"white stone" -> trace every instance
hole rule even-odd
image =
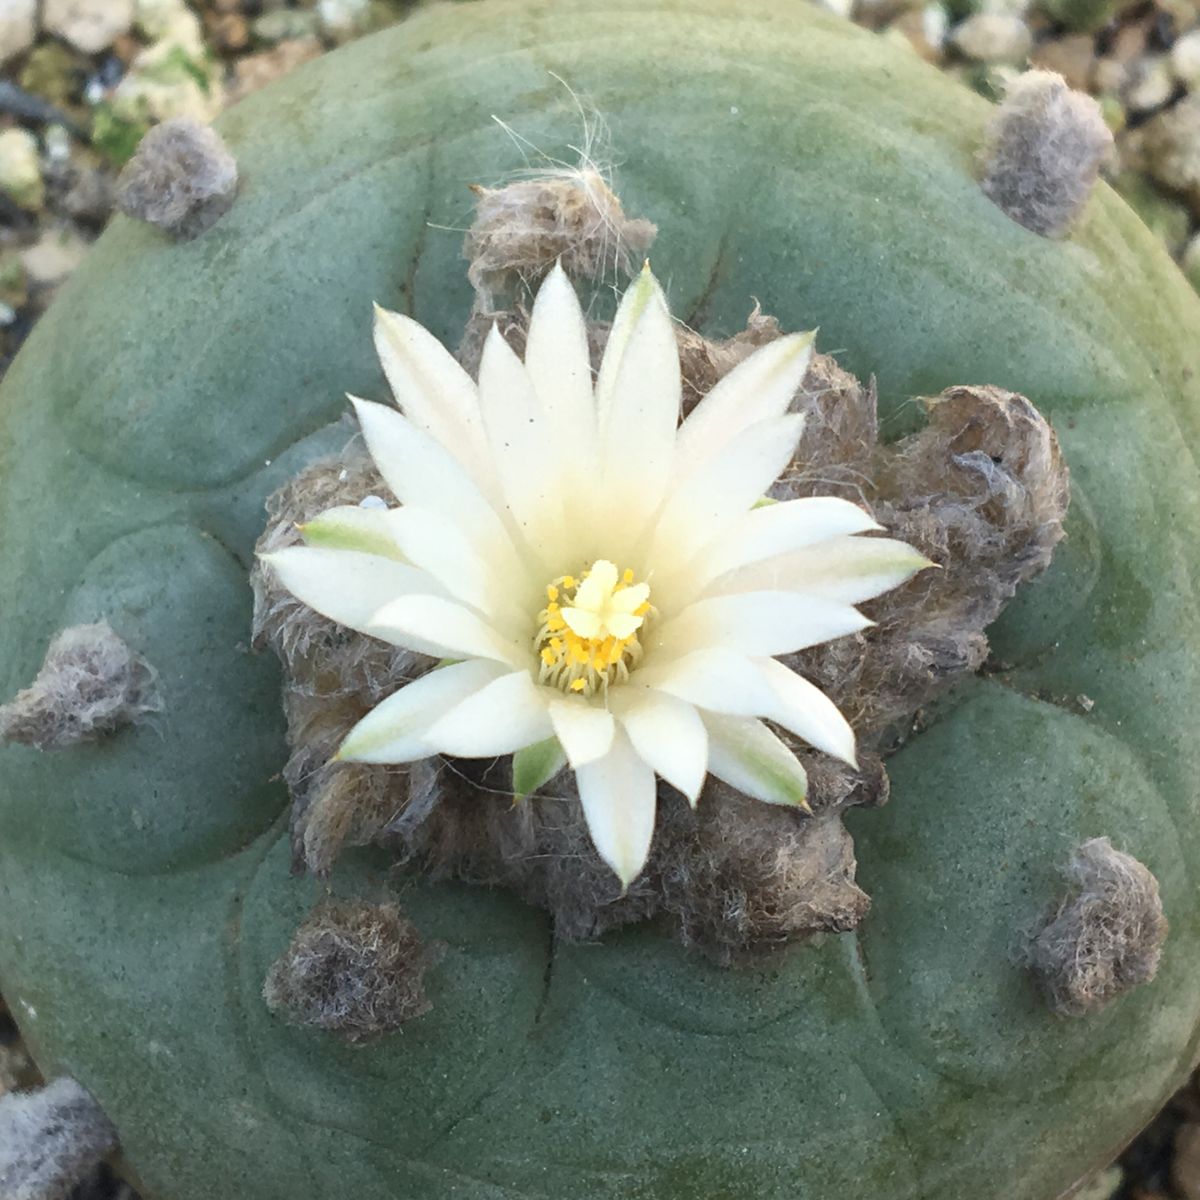
[[[1200,88],[1200,30],[1195,30],[1180,37],[1174,44],[1171,50],[1170,59],[1171,68],[1177,80],[1191,91]]]
[[[65,280],[82,262],[89,248],[88,243],[73,233],[55,230],[46,231],[36,244],[21,253],[20,259],[31,284],[42,286],[55,286]]]
[[[990,63],[1020,62],[1027,57],[1032,46],[1032,38],[1029,28],[1019,17],[998,13],[982,12],[966,19],[953,30],[952,40],[957,49],[967,57],[976,61]]]
[[[1134,112],[1148,112],[1161,106],[1169,100],[1175,89],[1175,80],[1166,58],[1161,56],[1147,56],[1138,60],[1132,65],[1124,96],[1127,107]]]
[[[94,54],[109,48],[116,38],[130,29],[134,19],[134,0],[44,0],[43,25],[48,31],[61,37],[86,54]]]
[[[855,0],[817,0],[818,4],[839,16],[849,19],[852,15],[855,5]]]
[[[316,11],[321,28],[329,36],[337,40],[344,40],[364,31],[370,23],[371,5],[369,0],[318,0]]]
[[[37,0],[0,0],[0,63],[5,62],[29,48],[33,43],[36,31]]]
[[[35,211],[41,208],[46,197],[41,168],[38,142],[34,136],[22,128],[14,127],[0,133],[0,189],[22,208]]]

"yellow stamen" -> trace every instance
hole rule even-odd
[[[630,567],[619,573],[614,563],[599,559],[578,575],[564,575],[545,585],[546,606],[538,615],[539,628],[533,645],[540,660],[539,682],[588,697],[626,679],[643,655],[638,630],[655,611],[647,599],[631,613],[628,600],[623,604],[613,599],[630,587],[639,587],[639,595],[630,599],[643,599],[649,592],[647,585],[635,585],[635,573]],[[617,637],[614,627],[628,636]],[[630,633],[631,617],[636,620]]]

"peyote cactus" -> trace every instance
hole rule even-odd
[[[0,983],[41,1066],[79,1080],[104,1106],[147,1200],[534,1196],[783,1199],[794,1195],[1049,1200],[1110,1157],[1181,1079],[1197,1055],[1200,907],[1189,880],[1200,861],[1190,703],[1197,684],[1200,396],[1194,349],[1200,302],[1154,239],[1116,195],[1099,185],[1066,237],[1044,238],[1006,215],[979,186],[989,106],[893,46],[799,4],[687,0],[608,4],[495,1],[436,8],[319,62],[231,111],[219,124],[242,181],[228,213],[190,242],[119,217],[11,368],[0,409],[1,695],[26,689],[61,631],[103,626],[127,672],[154,685],[126,702],[137,721],[47,753],[16,745],[0,751]],[[1019,392],[1051,420],[1071,472],[1072,502],[1054,562],[991,627],[988,663],[897,735],[888,805],[848,814],[870,913],[861,924],[735,967],[717,965],[658,925],[642,922],[581,944],[554,940],[548,915],[509,892],[395,872],[385,847],[342,853],[326,882],[294,875],[277,661],[251,652],[251,566],[268,496],[347,443],[343,392],[385,398],[368,332],[371,301],[409,313],[455,346],[473,306],[456,227],[470,223],[470,184],[496,182],[515,164],[494,112],[538,146],[565,157],[579,125],[554,75],[589,95],[610,126],[626,210],[659,225],[653,266],[686,324],[717,336],[740,330],[754,297],[789,330],[821,326],[820,347],[877,390],[885,432],[896,438],[920,424],[914,398],[974,384],[993,402]],[[423,939],[418,973],[375,980],[376,994],[401,991],[411,1016],[400,1032],[359,1045],[279,1020],[261,998],[307,984],[271,968],[296,937],[321,968],[359,955],[362,929],[411,928]],[[1087,922],[1091,957],[1148,937],[1137,953],[1068,987],[1055,977],[1062,931]]]

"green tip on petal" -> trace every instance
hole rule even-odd
[[[566,756],[557,738],[553,737],[519,750],[513,755],[512,774],[512,784],[515,802],[522,802],[556,776],[566,765]]]

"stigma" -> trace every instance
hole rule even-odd
[[[538,614],[539,628],[533,643],[539,658],[539,682],[588,697],[626,679],[643,654],[638,634],[652,610],[649,585],[635,582],[633,570],[619,571],[615,564],[601,558],[579,576],[565,575],[550,582],[545,589],[546,605]]]

